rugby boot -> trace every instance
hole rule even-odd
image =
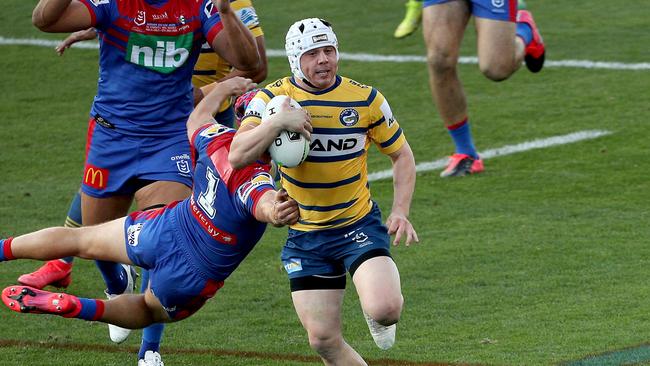
[[[422,1],[408,0],[406,4],[406,13],[404,18],[400,24],[399,24],[394,33],[394,37],[400,39],[408,36],[414,32],[418,27],[421,21],[423,9],[422,8]]]
[[[482,158],[476,159],[466,154],[462,154],[456,153],[451,156],[448,164],[445,170],[439,175],[444,178],[449,177],[463,176],[471,174],[476,174],[480,173],[484,171],[484,166]]]
[[[77,303],[74,296],[62,293],[56,293],[45,291],[31,287],[18,285],[14,285],[4,289],[1,296],[3,303],[13,311],[24,313],[45,314],[65,315],[75,311],[77,307]]]
[[[18,282],[23,285],[29,286],[34,288],[41,289],[48,285],[51,285],[58,288],[67,288],[71,282],[71,275],[72,265],[59,260],[52,260],[47,262],[34,272],[22,275],[18,278]]]
[[[131,332],[131,329],[123,328],[112,324],[108,324],[109,332],[109,336],[111,340],[115,343],[121,343],[127,339]],[[127,286],[122,294],[133,294],[136,289],[136,282],[137,274],[134,267],[129,265],[121,264],[124,269],[126,273],[127,279]],[[109,301],[110,300],[120,295],[120,294],[111,294],[106,291],[104,291]]]
[[[526,10],[519,10],[517,13],[517,22],[528,24],[531,27],[533,38],[529,44],[525,48],[525,54],[524,58],[526,66],[531,72],[536,73],[540,71],[543,67],[545,59],[545,46],[543,40],[530,12]]]
[[[149,350],[144,354],[144,359],[140,359],[138,362],[138,366],[164,366],[164,364],[159,353],[154,351]]]

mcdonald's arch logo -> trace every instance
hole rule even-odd
[[[95,166],[91,164],[86,164],[84,175],[83,183],[87,186],[97,189],[102,189],[106,188],[108,180],[109,171]]]

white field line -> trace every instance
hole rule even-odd
[[[600,130],[586,130],[559,136],[529,141],[514,145],[508,145],[498,148],[478,152],[482,159],[486,159],[518,153],[536,149],[546,148],[558,145],[570,144],[584,140],[589,140],[612,134],[612,131]],[[433,161],[416,164],[416,172],[422,172],[440,169],[444,168],[448,162],[448,158],[446,157]],[[368,174],[368,180],[373,181],[380,180],[392,177],[392,169],[376,172]]]
[[[574,68],[597,69],[622,70],[650,70],[650,62],[638,63],[607,62],[584,60],[546,60],[545,67],[557,67]],[[351,53],[341,52],[341,58],[345,60],[368,62],[383,62],[406,63],[413,62],[422,63],[426,62],[426,57],[419,55],[383,55],[360,53]],[[54,48],[60,41],[40,39],[28,39],[6,38],[0,36],[0,45],[27,45],[49,47]],[[72,46],[73,48],[92,49],[98,49],[98,42],[80,42]],[[286,57],[285,50],[280,50],[270,49],[266,51],[268,57]],[[478,57],[468,56],[470,57],[460,57],[459,62],[462,64],[478,64]]]

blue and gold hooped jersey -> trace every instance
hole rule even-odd
[[[347,78],[337,76],[335,84],[330,88],[316,92],[309,92],[298,86],[292,78],[288,77],[273,82],[260,91],[250,103],[242,123],[260,124],[265,105],[276,95],[289,95],[311,114],[313,130],[309,154],[305,162],[294,168],[280,167],[283,188],[300,204],[300,220],[291,229],[306,231],[341,227],[349,225],[365,216],[372,206],[367,178],[367,152],[372,141],[383,154],[390,154],[402,147],[406,140],[402,130],[393,115],[390,106],[382,94],[375,89]]]

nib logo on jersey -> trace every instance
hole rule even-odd
[[[171,73],[183,66],[189,57],[192,47],[193,37],[193,33],[188,33],[175,36],[156,36],[137,33],[132,32],[129,37],[126,53],[126,60],[130,62],[154,71],[165,74]]]

